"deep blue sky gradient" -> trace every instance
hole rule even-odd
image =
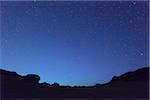
[[[39,2],[40,1],[32,2],[21,2],[17,1],[15,2],[1,2],[1,62],[0,64],[1,68],[17,72],[22,75],[30,73],[34,73],[40,75],[41,79],[41,82],[48,82],[50,83],[57,82],[64,85],[92,85],[96,83],[103,83],[107,82],[115,75],[119,75],[125,72],[129,71],[134,70],[141,67],[148,66],[148,49],[149,43],[148,39],[149,29],[149,20],[148,1],[131,1],[125,2],[121,1],[101,2],[86,2]]]

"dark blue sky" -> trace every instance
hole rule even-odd
[[[1,60],[0,64],[1,68],[18,72],[19,74],[24,75],[29,73],[33,73],[37,74],[41,76],[41,82],[47,82],[51,83],[56,82],[66,85],[92,85],[96,83],[103,83],[107,82],[115,75],[119,75],[125,72],[129,71],[134,70],[141,67],[148,66],[148,50],[149,42],[148,38],[149,32],[149,20],[148,1],[130,1],[126,2],[120,1],[102,2],[86,2],[88,1],[82,2],[81,1],[75,2],[38,2],[40,1],[32,2],[21,2],[17,1],[15,2],[1,2]]]

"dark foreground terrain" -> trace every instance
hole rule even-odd
[[[95,84],[97,85],[87,87],[83,86],[73,86],[75,87],[67,86],[61,86],[60,87],[58,83],[51,84],[45,83],[39,83],[40,78],[38,75],[30,74],[23,76],[19,75],[15,72],[5,71],[7,70],[0,69],[1,88],[0,95],[2,100],[5,99],[14,99],[18,98],[23,99],[27,99],[31,98],[36,99],[48,99],[53,98],[58,99],[67,98],[69,99],[74,98],[78,99],[79,98],[84,98],[88,99],[93,98],[97,99],[101,98],[110,99],[116,98],[117,99],[123,98],[121,99],[140,100],[140,99],[147,100],[149,99],[149,67],[145,67],[137,70],[136,71],[128,72],[120,76],[114,76],[111,81],[106,84]]]

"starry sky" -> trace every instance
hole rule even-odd
[[[41,78],[40,82],[46,82],[50,83],[57,82],[63,85],[92,85],[98,83],[103,83],[107,82],[115,75],[119,75],[128,71],[135,70],[142,67],[148,66],[149,26],[149,8],[148,1],[79,1],[73,1],[69,2],[61,1],[42,1],[10,1],[4,2],[0,1],[1,6],[0,10],[1,26],[0,36],[1,44],[1,57],[0,68],[12,71],[15,71],[20,74],[23,75],[31,73],[38,74]]]

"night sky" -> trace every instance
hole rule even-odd
[[[1,2],[0,14],[1,16],[1,33],[0,37],[1,43],[1,58],[0,67],[7,70],[14,71],[22,75],[31,73],[38,74],[41,78],[40,82],[47,82],[51,83],[56,82],[60,83],[62,85],[92,85],[98,83],[103,83],[107,82],[115,75],[119,75],[124,73],[130,71],[143,67],[148,66],[149,26],[149,20],[148,1],[111,1],[107,2],[101,1],[97,2],[87,1],[82,2],[80,1],[64,2],[66,1],[58,2],[47,1],[43,2],[38,1],[26,2],[18,2],[20,1],[12,2]]]

